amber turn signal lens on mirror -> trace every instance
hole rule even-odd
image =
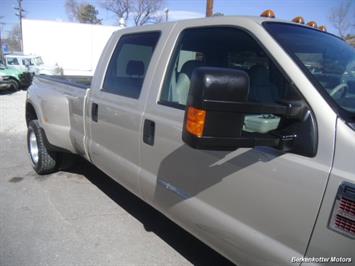
[[[193,107],[189,107],[187,113],[186,126],[186,130],[191,134],[198,137],[202,137],[204,129],[206,116],[206,111],[198,109]]]

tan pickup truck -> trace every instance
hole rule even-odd
[[[355,50],[336,36],[305,25],[263,17],[214,17],[209,18],[130,28],[115,32],[105,47],[91,82],[78,78],[36,77],[28,92],[26,107],[26,118],[28,126],[28,149],[35,171],[39,174],[46,174],[56,170],[65,152],[77,154],[85,158],[132,192],[153,206],[179,225],[238,265],[294,265],[355,263],[355,84],[354,72],[350,70],[355,61]]]

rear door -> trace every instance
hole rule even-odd
[[[252,101],[267,102],[275,102],[287,93],[298,93],[296,87],[304,94],[316,93],[295,65],[280,49],[276,49],[273,41],[259,26],[254,30],[259,33],[261,39],[257,41],[250,34],[250,24],[246,24],[248,32],[240,28],[228,27],[224,26],[202,27],[197,24],[194,28],[183,30],[187,25],[182,24],[176,28],[170,44],[175,47],[174,52],[164,51],[164,55],[170,57],[169,67],[163,66],[157,70],[156,76],[165,73],[164,82],[156,82],[143,117],[144,122],[155,125],[154,142],[149,143],[141,138],[142,169],[141,182],[145,198],[155,206],[178,223],[240,265],[282,265],[291,264],[292,257],[299,257],[304,255],[311,235],[328,177],[332,159],[334,139],[335,116],[327,106],[319,102],[313,105],[309,102],[313,118],[317,117],[318,128],[327,129],[318,132],[318,152],[313,158],[293,154],[283,153],[273,148],[259,147],[251,149],[242,148],[231,152],[194,150],[181,141],[181,135],[184,111],[192,70],[199,66],[227,67],[246,71],[250,75],[251,87],[250,97]],[[278,126],[277,117],[264,114],[258,117],[249,117],[245,124],[248,130],[264,132]],[[291,68],[290,76],[286,76],[275,63],[277,57],[287,68]],[[271,50],[275,51],[273,59],[259,43],[268,43]],[[267,127],[257,125],[260,122]]]
[[[115,46],[106,69],[106,73],[99,88],[93,88],[87,104],[90,111],[90,121],[89,125],[90,131],[89,151],[92,162],[110,176],[122,184],[127,188],[136,193],[138,192],[139,152],[139,141],[141,134],[141,123],[145,102],[147,86],[145,77],[150,75],[151,69],[150,64],[152,59],[156,53],[156,49],[161,33],[160,31],[151,31],[125,34],[121,36]],[[98,67],[105,67],[101,65]]]

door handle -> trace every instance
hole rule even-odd
[[[152,146],[154,145],[155,129],[155,122],[147,119],[144,121],[143,138],[143,142],[147,144]]]
[[[92,103],[92,107],[91,112],[92,121],[97,122],[98,122],[98,104],[96,103]]]

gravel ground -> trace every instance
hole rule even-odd
[[[123,265],[224,265],[230,263],[212,250],[177,226],[87,162],[80,160],[72,170],[39,177],[32,169],[27,154],[25,138],[26,129],[24,108],[26,93],[21,91],[13,94],[0,93],[0,265]]]

